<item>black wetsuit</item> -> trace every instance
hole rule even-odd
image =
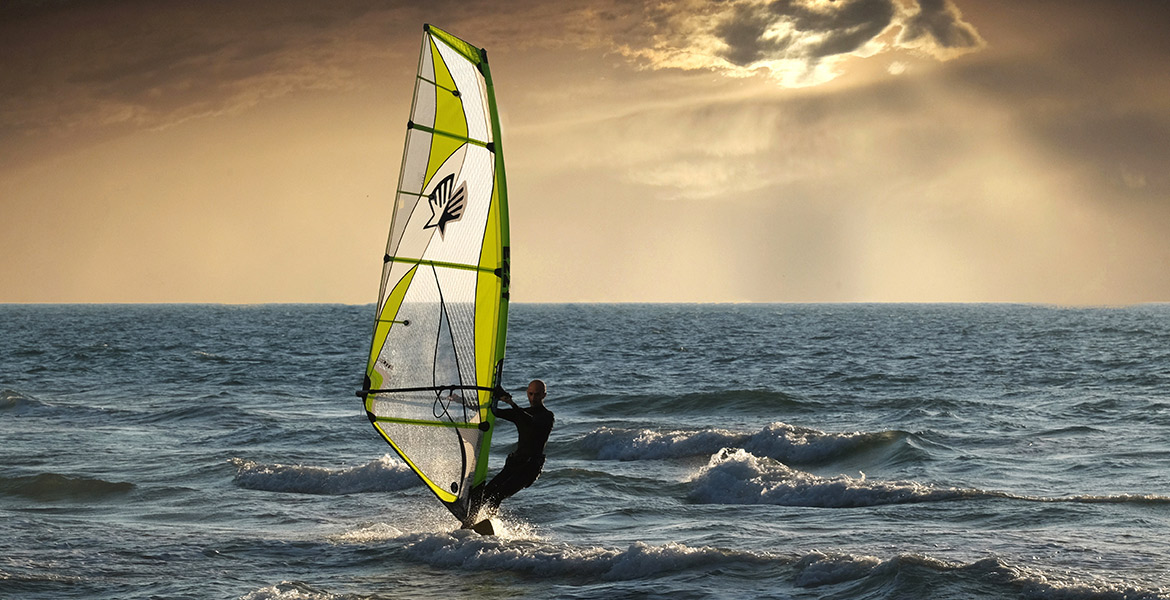
[[[496,509],[504,499],[531,485],[539,476],[545,460],[544,449],[554,423],[554,414],[542,406],[532,406],[527,408],[498,409],[494,411],[496,417],[510,421],[516,425],[518,434],[517,449],[508,455],[504,468],[483,488],[482,495],[484,506],[492,510]]]

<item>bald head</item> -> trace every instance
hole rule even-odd
[[[543,402],[547,392],[546,384],[541,380],[537,379],[530,382],[527,388],[527,395],[531,406],[543,406]]]

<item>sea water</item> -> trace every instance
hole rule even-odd
[[[519,399],[529,378],[545,379],[556,421],[542,478],[503,505],[503,534],[487,538],[461,529],[369,425],[357,397],[367,356],[374,307],[331,305],[0,305],[0,598],[244,598],[248,599],[429,598],[1170,598],[1170,306],[1067,308],[1023,305],[519,305],[512,307],[504,383]],[[498,466],[515,434],[502,426],[492,456]]]

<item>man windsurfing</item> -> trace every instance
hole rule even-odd
[[[509,421],[516,425],[518,438],[516,449],[509,454],[502,470],[490,481],[473,492],[478,495],[481,509],[493,515],[503,500],[528,487],[538,478],[545,461],[545,447],[554,423],[554,414],[543,405],[548,390],[544,382],[538,379],[531,381],[527,388],[528,408],[520,408],[506,392],[499,392],[497,398],[510,405],[508,409],[492,409],[497,418]]]

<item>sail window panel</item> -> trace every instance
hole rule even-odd
[[[429,80],[425,80],[420,77],[416,81],[416,86],[413,110],[412,109],[411,119],[414,123],[433,128],[435,123],[436,105],[436,99],[437,87]]]
[[[383,377],[383,389],[426,387],[436,385],[433,366],[441,315],[440,294],[433,275],[420,267],[410,284],[395,320],[400,322],[390,329],[381,353],[380,364],[389,365]]]
[[[391,233],[386,250],[386,254],[393,256],[399,255],[402,237],[410,221],[411,214],[420,209],[420,204],[425,204],[425,198],[409,193],[399,193],[395,201],[397,209],[392,220]],[[421,210],[426,211],[423,207]]]
[[[488,105],[482,76],[477,67],[453,49],[441,42],[436,45],[455,85],[459,91],[465,115],[467,137],[486,142],[491,140],[488,114]]]
[[[406,192],[421,192],[425,183],[425,175],[430,156],[433,134],[416,129],[409,129],[407,135],[407,139],[404,153],[402,170],[399,182],[399,190]],[[396,206],[395,214],[399,212],[400,208]]]
[[[418,71],[418,76],[434,82],[434,68],[432,54],[430,50],[432,42],[432,36],[429,34],[423,34],[422,48],[420,52],[420,59]]]
[[[406,456],[420,473],[445,492],[452,493],[451,484],[455,483],[458,489],[467,478],[464,470],[465,464],[462,437],[458,429],[449,427],[430,427],[387,422],[380,424],[381,428]]]
[[[391,223],[391,230],[387,245],[386,254],[393,256],[397,255],[401,239],[409,223],[417,212],[429,212],[425,207],[424,198],[419,195],[424,187],[424,179],[429,159],[432,134],[411,128],[408,132],[400,176],[399,191],[396,197]]]
[[[402,263],[388,262],[383,264],[383,275],[378,308],[378,319],[375,326],[375,331],[371,346],[371,353],[367,366],[367,375],[370,380],[371,389],[382,389],[388,363],[383,365],[378,360],[382,353],[390,330],[395,324],[403,300],[417,271],[417,266]]]
[[[437,393],[430,391],[418,392],[385,392],[376,394],[372,403],[372,411],[377,417],[419,422],[441,422],[445,404],[437,402]]]
[[[443,297],[446,319],[458,365],[460,381],[464,385],[477,385],[475,353],[475,310],[477,272],[463,269],[436,267],[434,271],[438,287]]]

